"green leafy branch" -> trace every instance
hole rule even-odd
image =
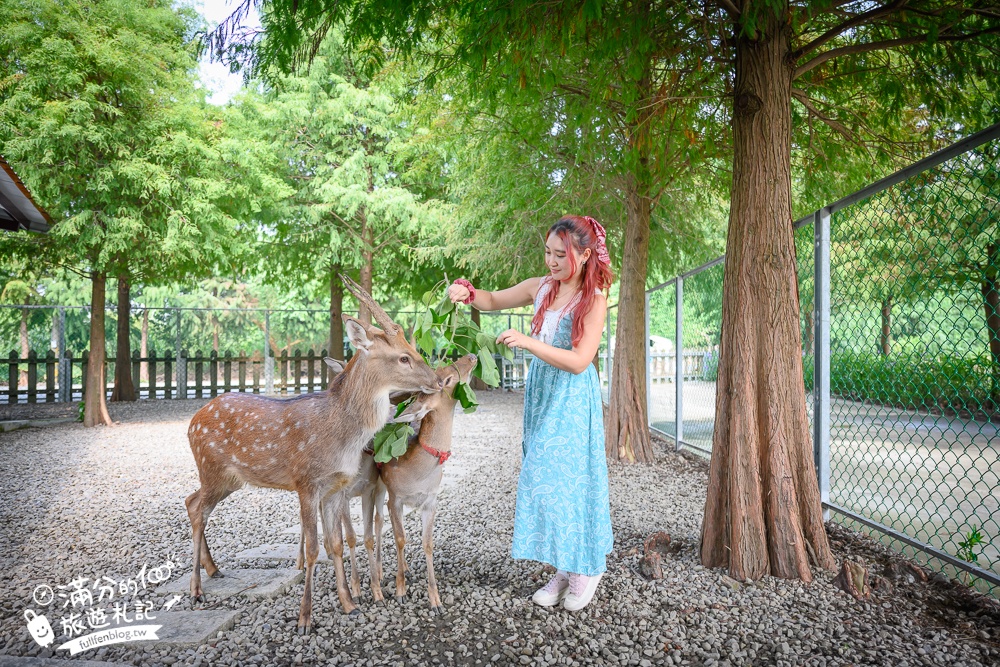
[[[971,564],[977,564],[979,555],[976,550],[983,544],[983,537],[977,524],[965,535],[965,540],[959,542],[959,557]],[[966,579],[966,583],[971,585],[967,571],[964,575]]]
[[[476,354],[478,361],[472,373],[490,387],[500,386],[500,373],[493,355],[498,354],[513,362],[513,350],[502,344],[497,344],[493,337],[483,332],[477,324],[445,296],[436,303],[432,303],[444,283],[439,283],[435,288],[425,294],[422,300],[425,309],[417,316],[413,334],[413,340],[420,353],[433,360],[432,367],[440,367],[448,364],[452,355]],[[390,423],[381,429],[374,438],[375,462],[385,463],[406,453],[409,437],[416,432],[408,423]],[[464,382],[457,385],[453,391],[453,396],[462,406],[465,413],[474,413],[479,404],[474,391],[469,384]],[[397,407],[396,417],[415,399],[411,399]]]

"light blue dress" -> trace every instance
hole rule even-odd
[[[554,367],[535,357],[531,362],[526,380],[522,451],[523,457],[517,493],[512,552],[513,558],[540,561],[565,571],[592,576],[606,571],[606,555],[612,551],[613,541],[610,514],[607,465],[605,451],[602,400],[598,376],[593,364],[578,375]],[[571,350],[572,302],[561,311],[546,312],[546,322],[537,338],[556,347]],[[536,312],[552,280],[544,278],[535,301]]]

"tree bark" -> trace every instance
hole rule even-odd
[[[981,291],[983,298],[984,313],[987,327],[988,342],[992,363],[992,379],[990,395],[990,410],[1000,409],[1000,292],[997,284],[1000,271],[1000,243],[990,243],[987,248],[987,264],[983,273],[983,279],[981,283]]]
[[[891,325],[893,298],[892,295],[888,295],[882,302],[881,307],[881,318],[880,349],[881,355],[888,356],[891,352],[891,346],[892,342],[891,335]]]
[[[148,336],[149,310],[147,308],[143,310],[143,315],[141,328],[140,349],[140,357],[144,359],[148,358]],[[140,361],[140,382],[148,382],[148,361]]]
[[[344,347],[343,343],[344,333],[342,316],[343,310],[343,285],[340,280],[339,275],[342,271],[340,264],[331,265],[330,277],[330,341],[329,354],[333,359],[344,360]]]
[[[645,115],[641,114],[635,124],[630,127],[628,139],[630,148],[638,157],[626,188],[627,219],[621,268],[619,307],[614,355],[615,371],[611,380],[609,406],[605,416],[606,430],[606,456],[611,461],[652,463],[655,459],[648,426],[646,380],[646,364],[645,297],[652,202],[650,196],[648,159],[650,147],[649,124]]]
[[[782,19],[787,13],[787,7],[758,11],[756,39],[737,34],[734,98],[734,163],[725,270],[721,342],[715,427],[701,545],[701,563],[707,567],[727,566],[732,578],[756,580],[768,574],[811,581],[810,562],[832,570],[834,563],[825,531],[806,408],[802,363],[796,264],[791,212],[790,161],[790,107],[792,70],[789,62],[790,30]]]
[[[136,391],[132,380],[131,367],[130,322],[130,283],[129,276],[123,273],[117,277],[117,315],[116,348],[115,381],[111,401],[133,401],[137,400]]]
[[[372,294],[373,276],[373,254],[374,238],[373,231],[368,223],[366,210],[362,207],[359,211],[362,225],[361,232],[363,245],[362,252],[362,264],[360,270],[360,277],[359,284],[370,296]],[[363,304],[359,304],[359,320],[364,323],[371,324],[372,320],[372,314]]]
[[[89,363],[85,380],[86,388],[84,411],[84,426],[89,427],[97,425],[111,425],[112,421],[108,412],[106,397],[106,370],[105,366],[106,356],[105,327],[106,276],[103,272],[95,271],[92,275],[92,286]]]

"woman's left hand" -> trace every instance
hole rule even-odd
[[[508,329],[499,335],[496,341],[498,344],[501,343],[512,349],[518,348],[522,349],[526,349],[534,339],[514,329]]]

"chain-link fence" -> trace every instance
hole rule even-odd
[[[1000,139],[995,137],[935,164],[919,165],[863,199],[832,206],[829,222],[830,505],[884,528],[884,532],[901,540],[899,548],[913,556],[926,559],[930,546],[952,566],[970,563],[1000,574],[1000,338]]]
[[[867,531],[908,555],[995,593],[1000,582],[1000,277],[1000,126],[995,126],[795,223],[804,377],[821,493],[834,519]],[[649,426],[673,439],[679,447],[710,455],[714,427],[715,393],[721,313],[723,257],[648,290],[650,374]],[[662,339],[672,341],[675,351],[655,352]]]

